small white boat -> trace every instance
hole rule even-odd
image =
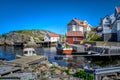
[[[23,51],[23,55],[26,56],[36,56],[37,55],[35,49],[33,48],[25,48]]]

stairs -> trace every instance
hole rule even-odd
[[[85,40],[85,41],[89,41],[93,38],[96,33],[94,32],[90,32],[86,34],[88,35]]]

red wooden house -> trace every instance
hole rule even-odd
[[[67,31],[66,35],[67,43],[72,44],[75,42],[73,41],[79,41],[83,40],[84,34],[85,32],[90,31],[91,31],[91,27],[90,26],[87,22],[88,21],[77,20],[79,19],[73,18],[67,25]]]
[[[67,38],[67,42],[70,44],[73,44],[74,41],[78,41],[83,40],[83,35],[81,31],[67,31],[67,36],[66,34]]]

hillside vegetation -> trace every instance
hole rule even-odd
[[[20,30],[16,31],[11,31],[11,32],[0,35],[0,41],[3,42],[7,41],[6,42],[8,41],[9,42],[17,42],[28,41],[30,38],[31,37],[36,41],[43,41],[44,36],[47,32],[51,32],[50,31],[44,30]]]

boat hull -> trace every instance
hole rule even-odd
[[[72,49],[57,49],[57,53],[60,54],[64,54],[71,55],[73,51]]]
[[[73,50],[71,47],[66,47],[66,46],[61,44],[61,43],[58,42],[56,48],[58,54],[68,54],[66,55],[71,54],[72,54]]]

